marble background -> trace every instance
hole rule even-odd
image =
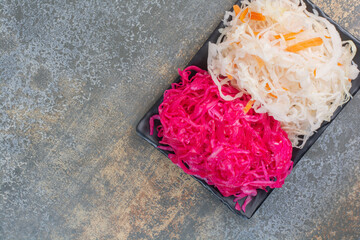
[[[65,1],[33,0],[1,0],[0,5],[0,239],[247,239],[360,239],[360,233],[360,118],[360,94],[356,95],[296,167],[282,189],[275,190],[250,221],[235,215],[190,177],[185,174],[135,133],[135,126],[143,115],[177,76],[177,68],[184,68],[220,21],[224,13],[235,2],[230,0],[194,1],[144,0],[140,1],[118,0],[69,0]],[[337,22],[355,36],[360,38],[360,2],[353,0],[316,0],[315,3]]]

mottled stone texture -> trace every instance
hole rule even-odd
[[[0,4],[0,233],[0,239],[133,239],[146,238],[171,239],[360,239],[360,133],[360,95],[357,95],[302,160],[288,179],[283,189],[275,190],[250,221],[233,214],[191,178],[183,173],[164,156],[136,135],[135,126],[142,116],[175,78],[177,69],[185,66],[220,21],[224,12],[233,5],[233,0],[195,1],[144,0],[140,1],[120,0],[93,1],[83,0],[51,1],[36,0],[2,0]],[[338,22],[356,36],[360,37],[360,3],[355,0],[317,0],[316,3]]]

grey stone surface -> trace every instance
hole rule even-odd
[[[53,1],[34,0],[30,1],[2,0],[0,4],[0,239],[133,239],[146,238],[173,239],[360,239],[360,151],[358,145],[360,141],[360,95],[355,97],[294,169],[283,188],[274,191],[251,220],[240,218],[232,213],[191,178],[183,173],[166,158],[135,134],[135,125],[177,75],[176,68],[183,68],[197,51],[222,18],[224,11],[230,8],[234,1],[192,1],[188,0],[178,1],[155,0],[131,1],[124,0],[88,1],[83,0]],[[356,36],[360,37],[360,4],[355,0],[314,1],[334,19]]]

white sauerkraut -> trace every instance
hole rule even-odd
[[[226,12],[224,22],[225,28],[221,29],[221,35],[215,44],[209,43],[208,69],[223,98],[228,101],[242,96],[243,92],[249,93],[255,101],[254,108],[256,112],[261,113],[266,112],[282,123],[282,127],[286,132],[294,147],[302,148],[307,140],[320,126],[325,121],[329,121],[335,110],[341,105],[348,101],[351,96],[349,92],[351,85],[351,80],[357,77],[359,70],[352,60],[356,52],[356,47],[352,41],[342,41],[334,26],[326,19],[307,11],[304,3],[299,0],[255,0],[251,1],[243,1],[241,8],[233,12]],[[235,96],[225,96],[221,90],[221,85],[231,84],[239,89],[239,93]]]

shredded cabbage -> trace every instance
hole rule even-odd
[[[228,101],[242,97],[243,92],[250,94],[255,101],[254,110],[259,113],[267,113],[282,123],[282,127],[287,133],[294,147],[302,148],[307,140],[320,126],[325,121],[329,121],[335,110],[350,99],[351,79],[355,79],[359,72],[356,65],[352,60],[356,52],[356,47],[352,41],[342,41],[334,26],[326,19],[307,11],[304,3],[299,0],[244,0],[240,9],[236,7],[234,12],[226,12],[224,20],[225,28],[220,30],[221,35],[215,44],[209,43],[208,70],[219,90],[222,98]],[[234,96],[226,95],[221,88],[229,84],[237,88],[240,92]],[[235,13],[237,8],[239,12]]]
[[[159,148],[175,152],[167,156],[187,173],[203,179],[209,184],[215,186],[224,197],[235,196],[236,209],[241,210],[238,200],[247,197],[242,207],[244,212],[246,206],[257,193],[257,189],[276,188],[282,187],[285,179],[292,169],[293,164],[291,160],[292,150],[291,143],[286,134],[280,127],[280,123],[266,113],[256,113],[251,107],[244,112],[252,98],[245,94],[240,98],[236,98],[232,101],[226,101],[220,97],[218,89],[207,72],[193,66],[179,72],[181,79],[180,83],[172,83],[172,88],[164,93],[164,99],[159,108],[159,115],[152,116],[150,120],[150,134],[153,135],[154,120],[160,120],[161,124],[157,129],[158,135],[161,139]],[[235,96],[238,90],[230,86],[224,86],[222,90],[226,95]]]

